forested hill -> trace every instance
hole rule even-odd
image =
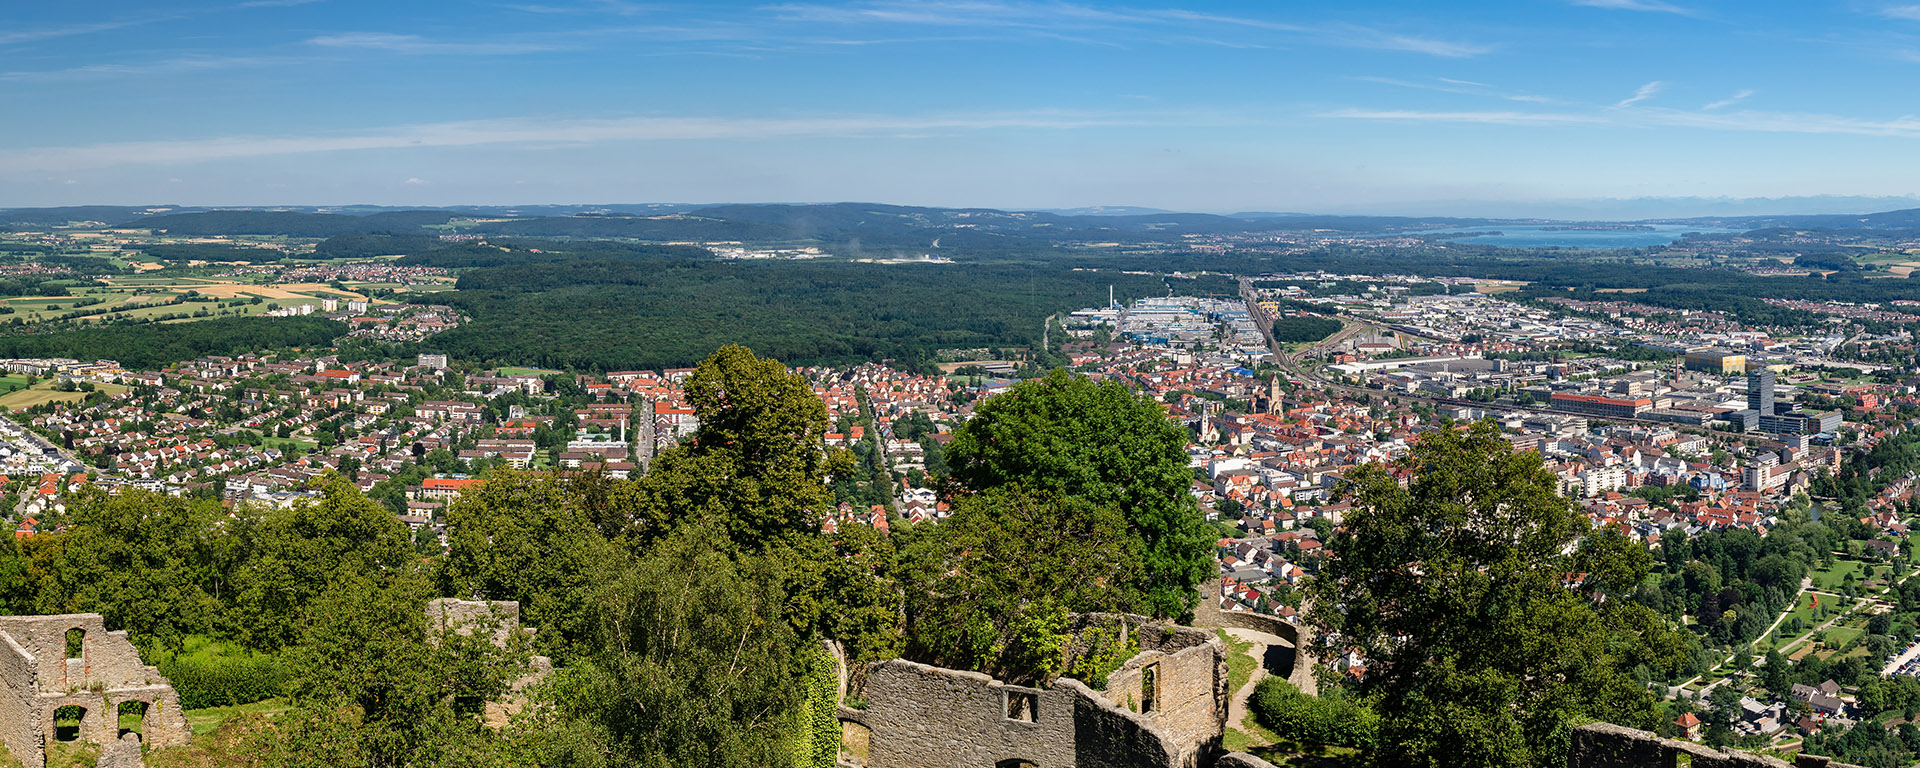
[[[173,206],[88,206],[0,209],[0,224],[43,226],[93,221],[116,226],[165,229],[174,234],[209,235],[251,234],[320,237],[351,233],[384,232],[422,234],[453,219],[487,219],[462,226],[462,230],[479,234],[542,237],[597,237],[651,240],[810,240],[843,241],[859,238],[881,244],[930,243],[934,237],[999,238],[1044,243],[1117,236],[1161,236],[1314,231],[1373,234],[1504,224],[1542,223],[1538,220],[1443,217],[1246,213],[1227,215],[1154,211],[1149,209],[1040,211],[927,207],[852,202],[821,204],[680,204],[487,206],[423,209],[395,209],[370,206],[219,209]],[[1801,228],[1874,231],[1920,229],[1920,208],[1871,213],[1688,218],[1671,220],[1734,229]]]
[[[349,331],[344,323],[319,317],[230,317],[188,323],[112,326],[51,333],[0,336],[0,357],[13,358],[65,357],[85,360],[112,359],[131,370],[150,370],[205,355],[234,355],[287,348],[325,346]]]
[[[543,237],[597,237],[651,240],[844,241],[858,238],[881,244],[910,243],[926,246],[935,238],[979,239],[985,237],[1043,243],[1124,236],[1164,236],[1322,230],[1357,233],[1381,233],[1491,224],[1502,220],[1464,218],[1285,215],[1247,217],[1189,213],[1152,213],[1117,215],[1075,215],[1041,212],[899,206],[873,203],[737,204],[692,208],[669,206],[651,210],[611,207],[607,210],[553,215],[538,207],[522,213],[444,209],[383,211],[360,215],[336,212],[231,209],[150,215],[141,209],[100,210],[90,212],[122,226],[157,229],[184,235],[283,235],[311,237],[377,232],[422,234],[455,218],[486,219],[462,226],[462,231],[480,234]],[[61,223],[82,218],[79,213],[43,212],[32,217],[37,221]]]
[[[220,210],[144,217],[124,223],[128,226],[166,231],[170,234],[201,236],[249,234],[318,237],[355,233],[419,230],[424,226],[444,224],[459,214],[451,211],[391,211],[362,216],[332,213],[306,213],[285,211],[235,210]]]
[[[1765,216],[1720,218],[1698,218],[1685,221],[1723,227],[1751,230],[1773,228],[1855,230],[1903,230],[1920,229],[1920,208],[1875,213]]]
[[[886,265],[821,261],[733,261],[636,254],[622,259],[594,258],[480,268],[461,275],[458,292],[434,294],[433,301],[451,304],[473,317],[473,321],[433,339],[434,348],[471,361],[609,370],[680,367],[697,362],[714,348],[731,343],[748,344],[796,365],[896,358],[905,367],[920,367],[942,348],[1034,347],[1048,315],[1105,303],[1110,285],[1120,300],[1167,294],[1170,285],[1158,276],[1074,270],[1038,264],[926,264]],[[1232,296],[1233,284],[1218,277],[1179,282],[1182,293]]]

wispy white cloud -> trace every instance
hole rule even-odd
[[[1886,7],[1880,10],[1880,15],[1890,18],[1920,21],[1920,5],[1899,5]]]
[[[240,3],[235,7],[242,8],[259,8],[292,7],[317,3],[325,0],[247,0]]]
[[[95,33],[151,23],[174,16],[159,17],[147,16],[86,23],[34,27],[26,27],[0,31],[0,45],[9,45]]]
[[[556,50],[562,47],[548,42],[503,40],[487,41],[444,41],[425,38],[417,35],[370,32],[357,32],[313,37],[305,42],[320,47],[376,50],[402,54],[456,54],[479,55],[532,53]]]
[[[1646,100],[1660,92],[1665,86],[1664,81],[1651,81],[1639,87],[1633,95],[1618,102],[1613,106],[1617,108],[1628,107]]]
[[[1396,78],[1373,76],[1358,76],[1352,79],[1407,88],[1439,92],[1486,97],[1526,103],[1557,103],[1559,99],[1530,93],[1508,92],[1484,83],[1446,78],[1435,78],[1434,82],[1412,81]]]
[[[1682,127],[1724,131],[1867,136],[1897,138],[1920,138],[1920,117],[1906,116],[1889,119],[1868,119],[1816,113],[1787,113],[1746,110],[1727,112],[1692,111],[1667,108],[1644,107],[1632,110],[1599,110],[1592,112],[1464,112],[1350,108],[1319,113],[1314,117],[1402,122],[1460,123],[1550,127],[1555,126],[1608,125],[1627,127]]]
[[[1667,13],[1682,15],[1696,15],[1693,10],[1657,0],[1570,0],[1572,5],[1615,10]]]
[[[1459,123],[1524,126],[1565,125],[1593,124],[1607,122],[1605,117],[1572,113],[1554,113],[1503,111],[1433,111],[1347,108],[1321,113],[1315,116],[1322,118],[1409,122]]]
[[[1757,91],[1750,89],[1742,89],[1727,98],[1715,101],[1707,104],[1702,107],[1702,111],[1707,111],[1719,109],[1741,102],[1755,94]]]
[[[101,63],[51,70],[24,70],[0,72],[0,82],[48,82],[184,74],[207,71],[282,64],[298,60],[293,58],[255,57],[221,57],[189,56],[155,61],[128,63]]]
[[[1164,41],[1169,24],[1207,32],[1258,30],[1296,36],[1333,46],[1410,52],[1449,58],[1468,58],[1492,52],[1494,46],[1398,33],[1355,24],[1340,23],[1312,25],[1178,9],[1107,8],[1056,2],[1007,2],[1003,0],[878,0],[850,5],[791,2],[763,6],[762,11],[781,21],[818,24],[851,25],[878,24],[1013,29],[1062,37],[1065,30],[1123,32],[1143,42]],[[1085,42],[1097,40],[1082,34],[1075,39]],[[1219,34],[1205,36],[1206,40],[1221,41]]]
[[[1237,118],[1180,113],[1098,113],[1051,111],[936,115],[859,115],[776,118],[647,117],[592,119],[544,119],[522,118],[407,125],[363,132],[276,136],[231,136],[187,140],[147,141],[0,150],[0,168],[13,172],[54,172],[139,165],[166,165],[329,152],[512,145],[544,147],[599,143],[704,140],[747,140],[816,137],[839,138],[908,138],[1002,130],[1068,130],[1092,127],[1135,126],[1188,126],[1237,122]]]

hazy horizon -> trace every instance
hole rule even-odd
[[[1267,210],[1244,206],[1203,210],[1107,203],[1054,207],[1033,207],[984,204],[913,203],[889,200],[730,200],[699,202],[665,201],[511,202],[420,202],[411,204],[368,201],[324,203],[298,202],[255,203],[125,202],[88,202],[59,205],[10,205],[3,208],[52,208],[94,205],[145,208],[281,209],[428,208],[580,208],[662,206],[679,209],[726,205],[795,205],[872,204],[1046,212],[1087,215],[1186,213],[1222,215],[1329,215],[1626,221],[1697,218],[1878,213],[1920,207],[1920,197],[1817,196],[1780,198],[1653,198],[1523,201],[1435,201],[1328,207],[1314,210]]]

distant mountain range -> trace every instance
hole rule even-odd
[[[824,204],[658,204],[471,206],[440,208],[399,208],[379,206],[309,206],[258,208],[215,208],[169,205],[0,209],[0,225],[26,226],[85,225],[158,229],[185,235],[275,234],[317,238],[366,233],[430,234],[457,218],[461,232],[503,236],[628,238],[646,240],[825,240],[896,248],[985,247],[1116,238],[1145,241],[1189,235],[1315,231],[1374,234],[1480,226],[1563,223],[1571,220],[1458,217],[1427,217],[1250,212],[1223,215],[1116,206],[1039,211],[901,206],[871,203]],[[1640,219],[1636,221],[1735,229],[1804,228],[1871,230],[1920,229],[1920,207],[1872,213],[1721,216]]]

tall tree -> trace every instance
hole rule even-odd
[[[92,489],[70,500],[71,523],[65,532],[51,535],[51,541],[35,542],[35,552],[46,557],[39,565],[38,609],[46,613],[99,612],[112,629],[126,629],[139,644],[178,649],[188,635],[215,631],[221,620],[222,600],[231,595],[226,575],[234,565],[233,542],[216,525],[218,509],[208,503],[138,491],[115,497]]]
[[[1375,755],[1381,764],[1509,766],[1563,765],[1569,729],[1584,719],[1600,719],[1646,729],[1656,723],[1652,695],[1626,673],[1636,664],[1671,670],[1685,645],[1646,608],[1619,600],[1599,601],[1570,586],[1564,577],[1575,570],[1574,545],[1588,527],[1533,453],[1516,453],[1489,421],[1465,429],[1428,431],[1399,468],[1411,478],[1404,489],[1387,467],[1370,464],[1349,476],[1353,510],[1330,542],[1323,572],[1309,582],[1310,618],[1323,659],[1358,650],[1367,660],[1359,691],[1373,700],[1382,718],[1381,743],[1396,745]],[[1603,581],[1609,589],[1637,582],[1646,562],[1606,556]]]
[[[1163,406],[1112,381],[1099,383],[1057,369],[1042,379],[1025,382],[983,402],[957,433],[945,456],[955,478],[976,491],[1010,485],[1085,499],[1095,505],[1121,510],[1141,545],[1141,570],[1123,586],[1129,591],[1133,609],[1161,616],[1182,616],[1198,602],[1198,586],[1213,574],[1212,536],[1189,491],[1193,478],[1185,455],[1188,433],[1167,419]]]
[[[503,765],[499,760],[480,759],[501,747],[479,721],[479,703],[503,695],[511,681],[525,674],[529,653],[524,634],[510,634],[496,646],[493,627],[431,627],[424,613],[431,583],[416,569],[403,568],[380,574],[342,573],[308,607],[298,644],[289,650],[289,667],[297,672],[289,687],[294,710],[274,720],[275,728],[260,734],[255,749],[267,766],[341,765],[380,768],[420,765]]]
[[[915,574],[908,590],[909,655],[939,665],[984,671],[1015,682],[1047,681],[1061,671],[1062,653],[1046,651],[1061,645],[1066,612],[1113,611],[1122,599],[1113,586],[1136,578],[1139,545],[1118,511],[1080,498],[1025,491],[1008,485],[963,499],[955,513],[905,554]]]
[[[546,764],[626,766],[758,766],[791,764],[804,692],[795,683],[802,671],[799,643],[781,616],[784,599],[776,564],[761,556],[731,557],[721,534],[709,526],[688,525],[663,540],[630,573],[607,585],[599,603],[601,652],[561,673],[556,689],[561,718],[570,735],[553,741],[561,752]]]
[[[520,601],[523,621],[542,630],[537,637],[543,653],[564,662],[586,651],[582,646],[591,638],[594,623],[591,595],[601,581],[623,568],[629,557],[626,549],[607,539],[593,522],[588,503],[603,484],[597,477],[579,481],[495,471],[477,489],[467,491],[449,507],[446,519],[449,541],[447,555],[436,563],[434,574],[437,589],[441,595]]]
[[[635,521],[656,537],[680,520],[705,521],[721,526],[734,544],[756,552],[782,541],[817,533],[834,499],[827,478],[852,467],[842,451],[831,454],[823,447],[829,427],[825,406],[802,375],[790,373],[777,360],[758,358],[746,347],[732,345],[719,349],[697,367],[684,386],[700,422],[691,442],[671,448],[658,455],[643,483],[645,493]]]
[[[405,526],[388,511],[336,476],[331,476],[320,485],[321,496],[283,509],[245,511],[231,522],[245,556],[235,577],[237,588],[231,620],[238,635],[253,648],[273,650],[295,644],[305,623],[307,606],[337,579],[392,571],[409,564],[415,557]]]

